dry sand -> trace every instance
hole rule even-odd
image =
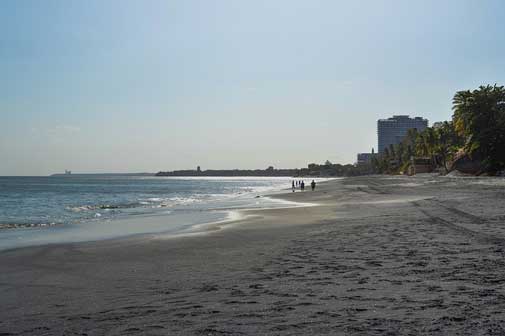
[[[297,192],[279,196],[288,200],[319,203],[319,206],[246,212],[247,218],[205,235],[174,238],[147,236],[123,240],[19,249],[0,253],[0,335],[280,335],[332,334],[337,335],[505,335],[505,184],[495,179],[459,179],[428,176],[408,177],[381,177],[375,176],[331,181],[318,187],[316,191]]]

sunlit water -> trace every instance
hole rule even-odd
[[[169,233],[177,233],[189,231],[204,223],[226,220],[231,213],[225,209],[238,209],[260,207],[278,207],[286,204],[262,196],[267,193],[289,188],[291,184],[291,178],[255,178],[251,177],[237,178],[184,178],[117,176],[71,176],[52,177],[0,177],[0,250],[19,247],[42,244],[98,240],[139,234],[164,232]]]

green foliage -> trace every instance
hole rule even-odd
[[[486,85],[472,91],[458,91],[453,98],[453,113],[452,121],[447,121],[434,127],[428,127],[421,133],[413,129],[408,132],[404,140],[398,145],[391,145],[379,156],[373,159],[372,164],[376,171],[382,173],[396,173],[407,170],[412,157],[423,158],[429,158],[434,169],[440,167],[448,172],[457,152],[462,148],[475,159],[480,160],[485,164],[485,168],[488,172],[493,173],[505,169],[505,87],[496,85],[492,86]]]
[[[371,165],[358,165],[344,164],[346,165],[338,164],[334,164],[327,160],[324,164],[320,164],[312,163],[308,165],[308,168],[304,168],[299,171],[299,176],[355,176],[369,174],[373,172],[371,169]]]
[[[460,91],[455,94],[453,101],[453,120],[457,133],[465,138],[465,150],[474,157],[482,160],[486,167],[491,173],[505,168],[505,90],[503,86],[495,86],[481,86],[477,89],[472,91]]]
[[[460,136],[457,133],[452,122],[445,121],[440,127],[435,130],[434,135],[434,142],[433,151],[437,159],[439,164],[443,167],[446,173],[449,173],[449,168],[448,163],[453,160],[456,153],[462,147],[464,143],[464,139]]]
[[[406,172],[411,164],[411,159],[416,157],[429,158],[434,168],[439,167],[443,167],[447,173],[449,169],[448,165],[463,143],[463,139],[456,132],[452,122],[445,122],[438,128],[428,127],[422,132],[418,132],[414,129],[409,130],[406,136],[401,143],[390,147],[385,150],[383,154],[373,160],[372,163],[376,171],[383,173],[393,173]]]

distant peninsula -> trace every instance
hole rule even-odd
[[[165,171],[161,171],[156,174],[156,176],[190,176],[188,177],[197,176],[221,176],[265,176],[289,176],[287,177],[295,176],[299,176],[301,171],[300,169],[274,169],[272,166],[266,169],[244,170],[235,169],[229,170],[201,170],[199,166],[196,170],[187,170]]]
[[[62,173],[56,173],[49,176],[52,177],[70,177],[68,176],[77,177],[94,176],[98,177],[103,176],[155,176],[155,174],[153,173],[73,173],[66,171],[68,172]]]
[[[157,176],[188,177],[196,177],[200,176],[205,177],[237,177],[248,176],[271,177],[302,177],[306,176],[319,177],[348,176],[364,175],[370,173],[369,169],[365,167],[360,167],[349,164],[344,165],[338,164],[333,164],[328,161],[323,165],[312,163],[305,168],[283,169],[275,169],[272,165],[266,169],[243,170],[241,169],[217,170],[203,170],[199,167],[195,170],[160,171],[154,175]]]

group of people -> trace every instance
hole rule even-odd
[[[305,184],[304,180],[299,180],[297,181],[293,180],[292,183],[292,191],[295,192],[296,188],[300,188],[301,192],[305,190]],[[310,183],[312,191],[314,191],[316,186],[316,184],[315,180],[312,180],[311,185]]]

